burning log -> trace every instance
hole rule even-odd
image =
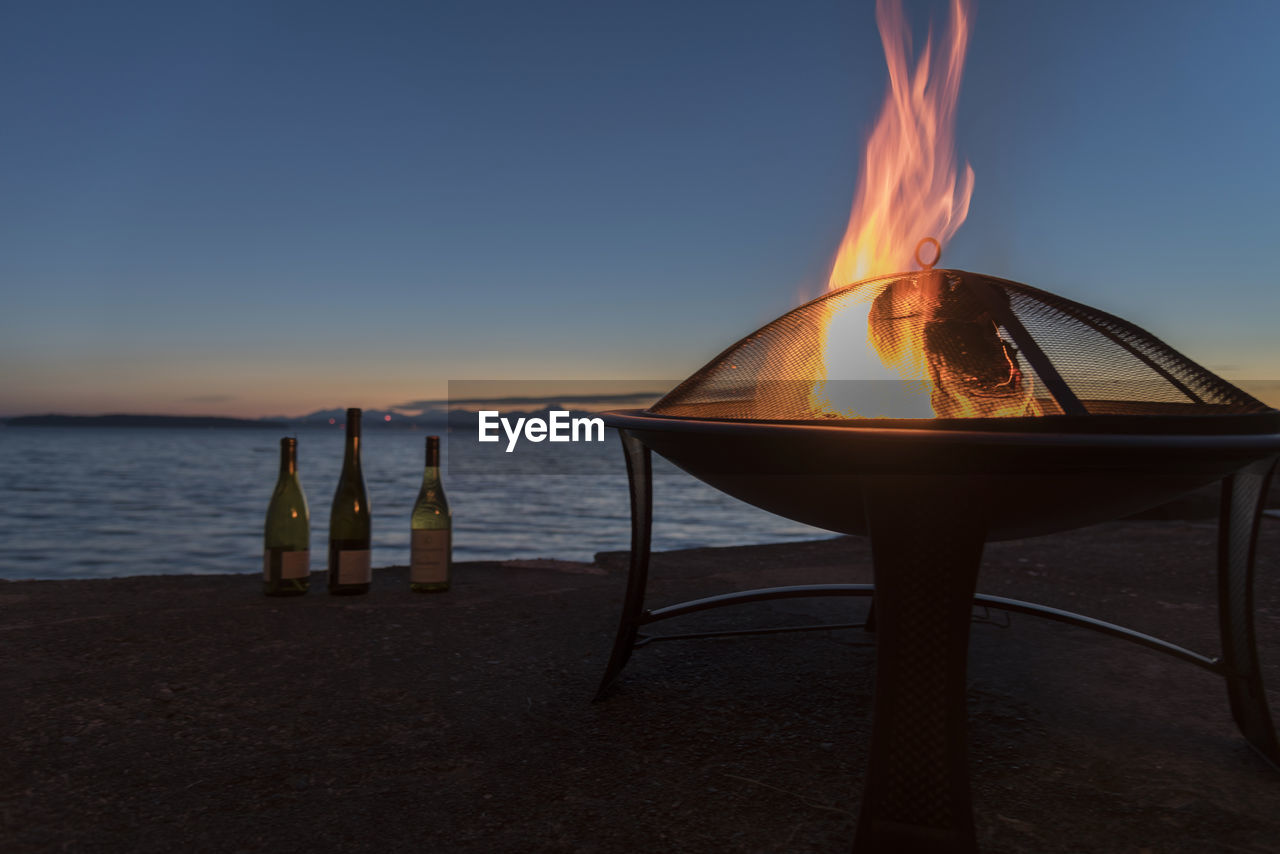
[[[987,306],[969,289],[931,269],[915,277],[894,279],[873,301],[868,316],[868,339],[884,361],[908,376],[924,377],[928,384],[933,412],[938,418],[1035,416],[1044,412],[1034,396],[1035,381],[1020,364],[1017,348],[1001,335],[1000,327]]]

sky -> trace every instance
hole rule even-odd
[[[883,100],[887,76],[871,0],[472,2],[193,2],[14,0],[0,14],[0,414],[139,412],[257,417],[347,406],[378,408],[445,396],[448,380],[650,380],[661,389],[687,376],[732,342],[821,291],[848,218],[863,146]],[[940,265],[1015,279],[1129,318],[1227,379],[1280,379],[1280,283],[1274,266],[1280,213],[1280,2],[977,1],[958,110],[957,155],[976,172],[971,210]],[[946,22],[945,2],[905,0],[918,42]]]

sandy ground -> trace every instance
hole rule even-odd
[[[290,600],[262,598],[253,576],[172,576],[110,580],[0,583],[0,851],[64,851],[839,852],[851,846],[867,740],[874,648],[861,630],[674,642],[639,649],[609,701],[590,702],[607,655],[623,591],[625,554],[605,554],[593,564],[460,564],[452,592],[411,595],[403,568],[379,569],[369,596],[328,597],[320,574],[310,595]],[[1280,773],[1263,763],[1235,732],[1220,679],[1194,667],[1094,633],[1029,617],[975,612],[970,663],[971,763],[978,839],[985,852],[1280,852]],[[979,589],[1086,611],[1210,652],[1217,650],[1211,521],[1129,521],[1049,537],[988,546]],[[651,604],[778,583],[871,580],[866,542],[849,538],[801,544],[674,552],[655,556]],[[1259,559],[1258,627],[1273,709],[1280,702],[1280,518],[1265,521]],[[685,629],[860,618],[863,599],[778,601],[689,617]]]

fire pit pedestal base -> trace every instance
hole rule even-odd
[[[992,526],[987,514],[997,503],[981,493],[995,483],[956,474],[871,475],[863,479],[860,500],[873,554],[875,584],[804,585],[737,592],[650,610],[645,608],[652,512],[652,476],[650,447],[634,432],[619,423],[631,492],[631,554],[626,596],[615,642],[596,700],[603,699],[636,648],[656,640],[793,630],[788,628],[653,636],[640,635],[641,626],[703,610],[750,601],[807,596],[874,596],[877,659],[869,762],[855,844],[855,852],[976,852],[967,761],[966,662],[972,607],[975,603],[1075,624],[1140,643],[1216,673],[1225,679],[1233,717],[1248,742],[1273,765],[1280,769],[1280,750],[1262,683],[1253,627],[1252,583],[1257,528],[1267,487],[1278,460],[1257,454],[1223,479],[1218,558],[1219,615],[1223,650],[1221,656],[1209,657],[1120,626],[1041,605],[974,593],[983,547]],[[803,628],[846,628],[846,624]]]
[[[973,596],[985,541],[985,521],[973,508],[980,506],[962,479],[909,478],[876,478],[867,484],[868,523],[873,555],[876,663],[869,763],[854,851],[976,851],[967,768],[966,666]]]

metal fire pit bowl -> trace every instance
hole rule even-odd
[[[642,627],[706,609],[766,599],[812,596],[869,596],[873,603],[863,627],[876,633],[876,676],[868,770],[854,847],[857,852],[967,852],[976,850],[966,755],[965,671],[972,607],[976,604],[1056,619],[1136,642],[1216,673],[1225,680],[1232,714],[1245,738],[1265,759],[1280,768],[1280,749],[1261,679],[1253,627],[1252,578],[1260,511],[1280,452],[1280,415],[1121,319],[1016,283],[944,269],[859,283],[799,307],[734,345],[652,407],[604,414],[622,437],[631,493],[632,541],[627,591],[615,644],[596,699],[603,699],[635,648],[658,640],[706,637],[708,633],[644,635]],[[1041,605],[975,593],[984,542],[1046,534],[1125,516],[1220,480],[1222,488],[1217,567],[1222,654],[1210,657],[1111,623]],[[875,584],[806,585],[750,590],[649,609],[645,607],[652,510],[651,450],[727,494],[774,513],[832,531],[871,537]],[[812,390],[826,371],[811,339],[842,325],[832,320],[845,304],[870,306],[868,323],[890,346],[905,340],[924,350],[934,411],[957,406],[979,417],[859,418],[814,409]],[[779,631],[760,627],[728,634]]]
[[[884,480],[916,479],[952,483],[968,517],[976,517],[988,540],[1014,539],[1057,532],[1130,515],[1217,481],[1261,458],[1280,453],[1280,432],[1215,436],[1193,435],[1061,433],[863,427],[847,421],[841,424],[713,421],[629,411],[608,412],[605,422],[628,433],[698,479],[761,509],[833,532],[868,535],[868,503]]]

